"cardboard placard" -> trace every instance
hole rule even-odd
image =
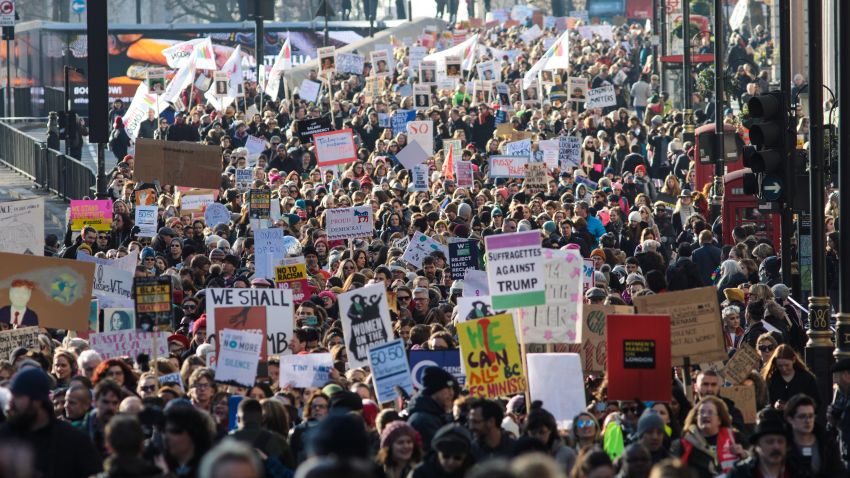
[[[735,385],[739,384],[744,381],[751,372],[760,368],[761,358],[755,349],[745,342],[741,342],[732,358],[726,364],[720,373],[728,381]]]
[[[0,305],[0,324],[11,324],[17,315],[19,326],[34,326],[81,331],[88,330],[88,321],[95,265],[87,262],[39,256],[5,253],[0,253]]]
[[[631,314],[635,311],[629,306],[610,306],[580,303],[580,308],[582,319],[582,341],[581,345],[570,346],[570,350],[577,351],[581,355],[583,371],[590,373],[597,373],[606,371],[607,361],[606,329],[607,315],[612,314]]]
[[[4,360],[8,360],[12,351],[19,347],[23,347],[29,350],[40,351],[40,345],[38,341],[39,328],[35,326],[29,326],[11,330],[4,330],[0,331],[0,355]]]
[[[530,188],[545,189],[548,184],[549,177],[547,173],[547,168],[545,163],[540,162],[536,163],[526,163],[526,176],[524,181],[524,185]]]
[[[757,419],[756,396],[754,385],[735,385],[737,386],[725,387],[720,387],[720,396],[732,400],[736,408],[741,411],[745,424],[755,424]]]
[[[42,246],[45,241],[44,225],[45,221],[44,198],[22,200],[0,203],[0,252],[44,256],[44,250]]]
[[[699,363],[725,360],[728,356],[726,352],[716,288],[710,286],[700,288],[648,296],[634,297],[633,302],[639,314],[671,315],[673,365],[682,365],[684,357],[689,356],[691,363]]]
[[[460,323],[457,327],[463,365],[467,376],[466,384],[471,396],[492,398],[520,393],[526,390],[527,386],[512,317],[509,313]]]
[[[369,364],[369,351],[372,347],[383,344],[392,339],[393,335],[387,298],[386,289],[383,283],[378,283],[344,293],[339,296],[339,307],[349,364],[352,368],[365,366]]]
[[[139,138],[136,142],[134,180],[152,182],[159,180],[160,184],[211,189],[218,190],[221,185],[221,148],[217,146],[209,146],[192,142],[179,142]]]
[[[671,365],[670,330],[670,317],[665,315],[621,315],[613,314],[606,317],[606,345],[608,353],[607,357],[608,399],[616,400],[671,401],[670,381]]]

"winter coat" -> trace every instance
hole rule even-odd
[[[431,450],[431,441],[437,431],[442,426],[450,422],[446,414],[442,408],[430,395],[426,395],[419,393],[413,397],[407,409],[409,415],[408,424],[416,430],[420,435],[422,440],[423,450],[427,452]]]
[[[701,287],[703,285],[699,269],[695,263],[689,257],[680,257],[668,267],[666,273],[666,277],[669,291],[683,290]]]

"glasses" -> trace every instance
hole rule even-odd
[[[638,411],[638,407],[625,407],[621,408],[622,412],[627,413],[631,413],[636,414]]]
[[[180,244],[171,244],[170,247],[173,248],[179,248],[181,247]]]
[[[427,301],[430,299],[426,297],[418,297],[413,299],[413,300],[417,302],[423,301]]]
[[[154,385],[148,385],[140,387],[140,390],[144,392],[152,392],[156,390],[156,386]]]
[[[576,421],[576,426],[580,428],[585,428],[590,427],[595,425],[593,421],[589,419],[581,419]]]
[[[400,301],[410,301],[411,299],[411,297],[409,296],[397,296],[397,299]]]
[[[311,409],[316,410],[323,410],[328,408],[328,406],[327,404],[317,403],[313,403],[310,407]]]
[[[183,309],[190,310],[194,310],[198,307],[194,304],[188,303],[182,306]]]
[[[212,386],[208,383],[196,383],[193,388],[197,389],[198,390],[203,390],[208,389]]]
[[[764,352],[768,352],[773,351],[775,347],[772,345],[759,345],[758,348],[759,351]]]
[[[97,237],[98,240],[108,240],[108,236],[104,235],[102,235]]]

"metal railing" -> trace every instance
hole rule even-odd
[[[92,197],[95,184],[95,174],[85,164],[59,151],[48,149],[46,143],[18,129],[5,120],[0,122],[0,161],[31,179],[40,187],[48,189],[66,200]],[[39,121],[46,123],[46,119],[28,119],[22,121]]]

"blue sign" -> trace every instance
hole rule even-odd
[[[431,366],[435,366],[439,367],[453,375],[458,382],[459,386],[463,387],[465,383],[465,374],[461,366],[460,353],[459,349],[454,350],[438,351],[425,351],[419,350],[411,351],[409,355],[409,362],[413,379],[413,386],[420,391],[423,387],[421,382],[424,370]]]
[[[71,8],[72,12],[77,14],[81,14],[85,11],[86,7],[86,0],[72,0],[71,3]]]
[[[495,123],[496,125],[501,124],[507,122],[507,112],[503,110],[499,110],[495,112]]]
[[[402,110],[396,111],[392,118],[392,123],[393,137],[400,133],[407,133],[406,126],[409,121],[414,121],[416,118],[416,110]]]
[[[773,176],[765,176],[762,181],[762,190],[763,198],[767,201],[776,201],[780,198],[782,191],[782,183],[780,179]]]
[[[395,389],[396,385],[406,391],[408,395],[413,395],[413,387],[403,341],[398,339],[381,345],[374,346],[369,349],[369,362],[377,396],[380,403],[385,403],[393,400],[398,396]]]

